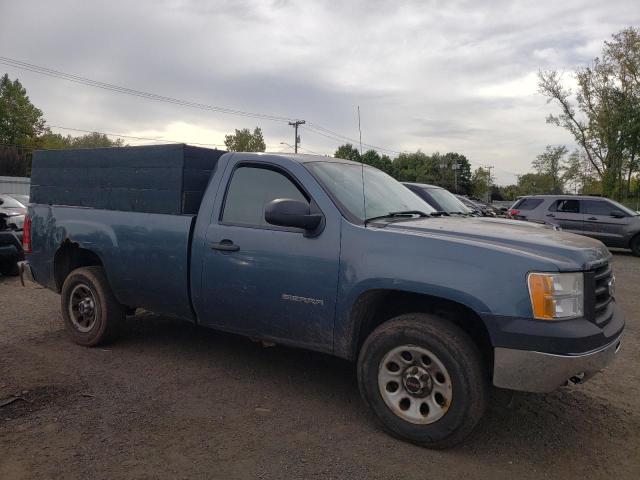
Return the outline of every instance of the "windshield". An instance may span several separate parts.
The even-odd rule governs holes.
[[[420,211],[428,214],[436,211],[431,206],[400,183],[382,171],[368,166],[364,166],[364,194],[367,202],[363,202],[363,168],[359,165],[334,162],[311,162],[306,165],[315,175],[327,190],[354,216],[363,221],[368,218],[385,216],[392,212],[411,211]]]
[[[442,208],[446,213],[459,213],[468,214],[472,212],[454,195],[448,191],[442,188],[428,188],[425,189]]]
[[[1,195],[0,198],[0,206],[4,208],[26,208],[22,204],[13,198],[7,195]]]
[[[609,201],[612,203],[626,214],[630,216],[639,216],[640,214],[640,213],[629,208],[615,201],[611,200]]]

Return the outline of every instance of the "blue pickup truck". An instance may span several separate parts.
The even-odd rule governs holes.
[[[193,151],[187,145],[35,153],[33,165],[32,200],[24,228],[25,261],[20,264],[22,276],[60,293],[63,321],[75,343],[91,347],[113,339],[136,308],[172,315],[203,326],[339,356],[356,362],[359,387],[364,401],[389,433],[432,449],[449,447],[463,440],[478,423],[488,402],[490,386],[533,392],[549,392],[565,384],[583,382],[610,363],[618,351],[625,322],[615,302],[611,255],[600,241],[546,228],[469,218],[441,217],[424,201],[382,171],[357,163],[321,156]]]

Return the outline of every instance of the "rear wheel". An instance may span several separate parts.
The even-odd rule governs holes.
[[[64,282],[61,294],[61,306],[62,314],[66,328],[75,342],[84,346],[94,346],[105,343],[114,339],[125,317],[125,309],[117,301],[110,288],[102,267],[93,266],[80,268],[71,272]]]
[[[488,395],[488,376],[478,349],[465,332],[444,319],[429,314],[407,314],[395,318],[377,328],[366,340],[358,358],[358,380],[362,396],[384,428],[394,436],[429,448],[446,448],[456,445],[469,435],[482,416],[486,407]]]

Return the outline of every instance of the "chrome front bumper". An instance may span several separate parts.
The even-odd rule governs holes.
[[[19,273],[22,285],[25,286],[25,280],[30,282],[35,283],[32,271],[28,261],[19,261],[18,264]]]
[[[574,355],[559,355],[540,352],[502,348],[498,347],[494,349],[494,363],[493,384],[498,387],[507,389],[532,392],[550,392],[570,382],[581,383],[587,380],[610,364],[620,349],[621,341],[621,335],[616,340],[603,347],[590,352]]]

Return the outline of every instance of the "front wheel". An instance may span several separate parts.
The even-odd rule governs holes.
[[[94,346],[105,343],[114,339],[125,317],[125,310],[117,301],[112,291],[102,268],[97,266],[77,268],[71,272],[65,280],[61,293],[61,309],[66,329],[76,343],[85,346]]]
[[[371,333],[363,346],[358,359],[358,380],[362,396],[384,428],[394,436],[429,448],[448,448],[459,443],[470,434],[482,416],[486,407],[488,395],[488,376],[481,354],[466,333],[448,321],[433,315],[419,313],[402,315],[383,324]]]

